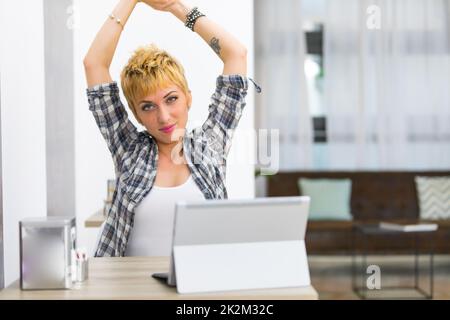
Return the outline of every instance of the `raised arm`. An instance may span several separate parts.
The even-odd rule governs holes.
[[[98,32],[87,53],[84,59],[84,66],[88,86],[87,93],[89,105],[89,110],[92,111],[93,115],[102,135],[104,138],[111,153],[115,168],[116,174],[122,171],[123,157],[125,153],[138,137],[138,133],[137,129],[128,118],[125,108],[120,99],[119,88],[116,82],[112,80],[109,70],[112,59],[115,52],[122,29],[138,1],[136,0],[120,0],[112,12],[115,18],[120,19],[120,24],[108,17]]]
[[[194,31],[206,42],[210,45],[210,46],[223,62],[224,64],[223,74],[225,75],[238,74],[246,77],[247,67],[247,48],[233,36],[219,25],[206,16],[198,18],[194,26]],[[186,16],[193,7],[180,0],[141,0],[158,10],[166,11],[171,13],[184,23],[186,22]]]
[[[87,53],[83,61],[84,65],[86,78],[88,87],[103,83],[111,82],[112,80],[109,69],[113,57],[123,28],[136,5],[139,0],[120,0],[112,12],[115,17],[120,20],[120,24],[117,23],[115,19],[108,17],[101,28],[98,32]]]

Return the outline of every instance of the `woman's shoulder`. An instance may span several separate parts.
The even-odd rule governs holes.
[[[146,131],[139,131],[137,135],[137,139],[133,139],[126,150],[124,154],[124,163],[135,164],[138,162],[139,158],[143,158],[147,159],[155,156],[155,142],[153,137]]]

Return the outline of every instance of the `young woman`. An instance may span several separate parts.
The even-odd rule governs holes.
[[[246,76],[247,63],[246,48],[230,34],[199,11],[178,0],[120,0],[97,34],[84,60],[89,106],[112,155],[116,174],[116,187],[111,208],[100,232],[95,256],[170,255],[172,230],[175,202],[180,200],[227,199],[227,192],[225,186],[226,159],[231,143],[231,138],[243,111],[249,80]],[[138,132],[136,127],[129,121],[126,111],[120,99],[118,85],[110,76],[109,69],[118,41],[124,26],[138,2],[142,2],[157,10],[170,12],[205,40],[224,63],[223,74],[218,76],[209,108],[209,116],[201,127],[191,132],[185,130],[192,98],[182,67],[177,60],[165,51],[151,45],[138,48],[131,57],[121,73],[121,86],[129,106],[137,121],[145,127],[145,131]],[[259,93],[260,88],[255,84]]]

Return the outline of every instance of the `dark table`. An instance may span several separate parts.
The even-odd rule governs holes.
[[[412,298],[432,299],[433,295],[433,276],[434,237],[437,231],[397,231],[381,228],[379,224],[370,223],[372,224],[358,224],[353,227],[353,239],[352,243],[353,247],[352,268],[352,283],[353,291],[362,299],[408,299],[408,297],[396,296],[380,295],[381,290],[386,291],[406,291],[411,290],[416,292],[418,296]],[[385,286],[381,285],[381,288],[369,288],[367,281],[368,278],[376,273],[377,265],[372,265],[371,270],[367,262],[368,251],[370,241],[376,241],[381,238],[384,242],[389,241],[393,244],[389,248],[376,254],[375,256],[391,255],[396,253],[396,242],[407,241],[411,241],[411,248],[410,252],[414,257],[414,284],[411,286]],[[423,289],[419,283],[420,277],[419,256],[424,254],[429,257],[428,266],[428,290]],[[423,249],[427,246],[427,250]]]

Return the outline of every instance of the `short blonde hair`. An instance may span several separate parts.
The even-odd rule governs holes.
[[[139,121],[136,111],[138,100],[170,84],[175,84],[187,95],[189,91],[187,81],[184,74],[184,69],[180,63],[172,56],[164,50],[160,49],[154,44],[143,46],[136,49],[121,72],[121,86],[129,106],[137,120]]]

